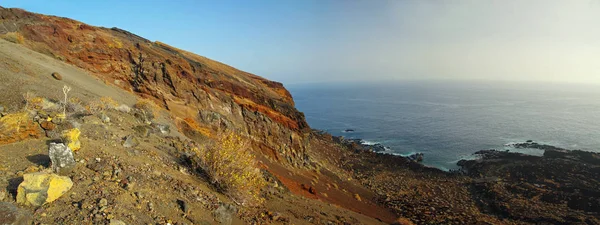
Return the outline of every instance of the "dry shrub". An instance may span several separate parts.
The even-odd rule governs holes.
[[[142,118],[144,122],[149,123],[156,117],[157,112],[159,108],[155,103],[150,100],[144,99],[140,99],[135,103],[133,107],[137,110],[137,114],[138,113],[140,118]]]
[[[155,118],[157,110],[159,107],[153,101],[146,99],[140,99],[134,104],[134,108],[145,112],[151,114],[153,118],[154,116]]]
[[[39,110],[43,108],[44,103],[45,99],[41,97],[35,95],[34,93],[30,92],[26,92],[23,96],[25,103],[25,109],[28,110]]]
[[[113,109],[119,106],[118,102],[113,99],[110,97],[101,97],[101,98],[97,100],[93,100],[86,106],[86,110],[87,110],[93,113],[104,111],[109,109]]]
[[[24,38],[20,33],[16,32],[9,32],[5,34],[0,37],[8,41],[19,44],[23,44],[24,42]]]
[[[232,132],[225,135],[221,135],[214,145],[200,149],[192,148],[196,155],[193,161],[204,170],[210,179],[212,183],[216,185],[239,204],[251,206],[261,204],[264,200],[260,195],[261,190],[267,184],[257,164],[255,157],[251,152],[248,142],[243,140],[239,135]]]

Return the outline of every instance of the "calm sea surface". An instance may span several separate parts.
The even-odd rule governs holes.
[[[371,143],[380,143],[390,148],[387,153],[404,155],[419,152],[424,153],[425,157],[424,164],[444,169],[454,169],[458,160],[471,157],[473,152],[484,149],[505,149],[539,155],[542,151],[531,149],[512,149],[504,144],[530,140],[565,148],[598,151],[600,147],[600,86],[564,84],[485,82],[451,82],[399,81],[394,83],[289,85],[289,88],[295,100],[297,108],[304,113],[309,124],[312,128],[326,131],[332,134],[349,138],[360,138]],[[354,129],[356,132],[343,132],[347,129]]]

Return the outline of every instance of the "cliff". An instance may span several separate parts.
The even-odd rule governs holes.
[[[270,152],[276,158],[298,166],[308,165],[305,159],[306,142],[304,134],[309,128],[302,113],[295,109],[292,96],[281,84],[186,51],[181,50],[160,42],[153,42],[124,30],[117,28],[94,27],[71,19],[37,14],[18,9],[0,8],[0,36],[39,52],[84,69],[104,81],[136,94],[141,97],[151,99],[180,119],[180,126],[190,126],[186,123],[197,123],[212,131],[234,130],[253,139],[266,152]]]
[[[341,169],[328,160],[329,151],[311,131],[302,114],[296,109],[291,95],[281,84],[160,42],[153,42],[122,29],[95,27],[71,19],[0,7],[0,129],[0,187],[0,224],[10,224],[21,219],[32,223],[57,224],[72,223],[97,224],[125,222],[129,224],[307,224],[378,224],[394,222],[397,215],[374,201],[376,195],[351,178],[353,173]],[[72,181],[72,185],[60,187],[60,191],[31,180],[57,179],[54,174],[64,176],[59,179]],[[60,193],[52,198],[29,201],[27,195],[44,196],[45,192]],[[16,218],[4,218],[8,215],[20,215]],[[64,149],[76,146],[75,152]],[[30,193],[22,190],[36,189]]]

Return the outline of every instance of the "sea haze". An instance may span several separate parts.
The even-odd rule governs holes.
[[[541,150],[529,149],[514,149],[504,145],[511,143],[531,140],[564,148],[597,151],[600,147],[600,87],[587,85],[535,83],[482,82],[396,81],[398,82],[360,84],[352,83],[291,85],[289,88],[295,100],[297,108],[304,113],[309,124],[312,128],[326,131],[334,135],[350,138],[360,138],[372,143],[380,143],[390,148],[386,153],[406,155],[417,152],[425,153],[424,164],[444,169],[454,169],[458,160],[472,157],[473,152],[484,149],[504,149],[538,155],[544,154]],[[347,129],[354,129],[356,132],[343,132]]]

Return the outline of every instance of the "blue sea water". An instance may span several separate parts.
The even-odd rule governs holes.
[[[404,155],[419,152],[424,153],[424,164],[444,169],[454,169],[458,160],[472,157],[473,152],[484,149],[503,149],[537,155],[543,154],[542,150],[528,149],[514,149],[504,144],[531,140],[564,148],[596,151],[600,150],[600,87],[591,85],[536,83],[432,81],[399,81],[397,82],[361,84],[357,83],[292,85],[288,87],[294,98],[297,108],[304,113],[309,124],[312,128],[326,131],[334,135],[350,138],[360,138],[372,143],[380,143],[390,148],[387,153]],[[343,132],[347,129],[354,129],[356,132]]]

